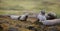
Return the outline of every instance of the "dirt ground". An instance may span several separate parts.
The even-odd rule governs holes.
[[[34,18],[28,18],[27,21],[25,21],[13,20],[11,18],[7,17],[0,17],[0,24],[3,28],[3,30],[1,31],[8,31],[10,27],[13,27],[18,29],[18,31],[34,31],[36,30],[30,30],[25,27],[32,26],[37,29],[37,31],[51,31],[51,29],[52,29],[52,31],[55,27],[56,29],[54,29],[59,31],[60,31],[60,25],[55,25],[54,28],[53,29],[51,28],[53,27],[51,26],[48,27],[47,25],[44,29],[40,26],[42,25],[35,24],[35,21],[38,19]]]

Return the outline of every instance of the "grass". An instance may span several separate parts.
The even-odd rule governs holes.
[[[48,12],[51,11],[55,12],[58,16],[59,18],[60,16],[60,0],[0,0],[0,14],[23,14],[24,12],[22,11],[27,11],[25,12],[29,11],[27,12],[31,11],[36,13],[40,12],[41,9],[45,9],[47,13]],[[17,12],[16,13],[16,11],[17,11]]]
[[[1,5],[0,7],[7,9],[9,8],[12,9],[16,9],[16,8],[20,9],[21,8],[29,10],[33,10],[34,8],[36,10],[45,9],[43,8],[47,9],[48,7],[48,11],[50,9],[51,10],[53,10],[55,7],[55,9],[58,8],[56,9],[60,8],[59,6],[60,2],[57,1],[59,0],[45,0],[47,1],[43,0],[1,0],[0,6]],[[51,9],[51,8],[52,8],[52,9]]]
[[[57,15],[58,14],[60,13],[57,13],[58,12],[60,11],[60,4],[59,0],[0,0],[1,1],[0,4],[0,10],[15,10],[13,11],[18,10],[16,11],[20,10],[18,11],[25,10],[32,10],[30,11],[34,10],[38,12],[42,9],[45,9],[47,11],[54,11],[55,12],[56,10]]]

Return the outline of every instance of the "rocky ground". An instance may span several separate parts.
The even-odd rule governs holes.
[[[35,23],[36,19],[37,18],[28,18],[28,21],[25,21],[13,20],[8,17],[0,17],[0,31],[60,31],[60,25],[53,26],[49,26],[43,27],[43,26],[38,24],[37,22],[37,24]]]

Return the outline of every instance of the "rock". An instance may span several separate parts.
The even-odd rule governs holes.
[[[56,27],[50,27],[47,29],[50,29],[46,31],[58,31]]]
[[[25,15],[20,15],[22,16],[18,18],[18,20],[23,21],[27,21],[28,15],[29,14],[23,14]]]
[[[49,12],[46,17],[48,21],[49,20],[56,19],[57,17],[56,13],[50,12]]]
[[[7,30],[10,31],[19,31],[17,28],[11,27]]]
[[[19,20],[17,19],[21,16],[19,15],[10,15],[10,18],[14,20]]]
[[[0,22],[1,25],[3,23],[1,22]]]
[[[50,20],[42,21],[43,25],[53,26],[54,25],[60,24],[60,19],[53,19],[55,20]]]
[[[0,23],[0,24],[5,23],[9,24],[9,22],[5,20],[1,20]]]
[[[32,26],[28,26],[27,29],[37,31],[37,29],[36,28]]]
[[[1,20],[0,23],[1,24],[7,21]]]
[[[16,27],[20,27],[21,29],[21,25],[17,24],[16,23]]]

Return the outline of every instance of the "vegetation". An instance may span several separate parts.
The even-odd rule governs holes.
[[[37,13],[42,9],[44,9],[48,12],[51,11],[55,12],[58,16],[59,18],[60,16],[60,12],[59,14],[60,10],[60,0],[0,0],[0,10],[1,10],[0,14],[6,14],[7,11],[6,10],[10,11],[7,13],[10,14],[11,14],[11,12],[10,10],[14,10],[14,12],[12,14],[15,14],[15,10],[16,11],[19,11],[17,12],[22,11],[28,10],[29,11],[33,11]],[[4,11],[3,12],[3,10],[4,10]]]
[[[60,18],[60,0],[0,0],[0,14],[17,14],[15,15],[19,14],[18,15],[22,14],[26,12],[31,13],[39,13],[41,9],[43,9],[47,11],[45,12],[50,12],[51,11],[56,13],[58,18]],[[1,25],[4,27],[4,31],[8,29],[10,26],[15,27],[22,31],[31,31],[33,30],[29,30],[24,27],[30,25],[37,27],[36,28],[41,30],[43,29],[38,26],[39,25],[28,23],[30,22],[23,22],[15,20],[13,20],[5,18],[0,18],[0,21],[6,21]],[[22,27],[16,27],[16,24],[20,25],[20,23]],[[60,31],[60,27],[58,26],[56,26],[59,31]],[[47,30],[48,28],[46,27],[45,29]],[[8,24],[7,22],[8,20]],[[22,26],[22,24],[23,24],[23,25]],[[48,31],[49,31],[50,30],[48,30]]]
[[[31,19],[31,20],[28,21],[19,21],[19,20],[13,20],[8,17],[2,17],[2,18],[0,18],[0,22],[1,24],[0,24],[3,27],[3,31],[14,30],[15,29],[15,31],[16,31],[17,28],[17,31],[34,31],[35,28],[37,31],[45,31],[46,30],[46,31],[50,31],[51,29],[54,30],[55,28],[57,28],[56,30],[60,31],[60,25],[56,25],[56,26],[54,26],[54,28],[52,29],[52,26],[49,27],[49,26],[47,26],[43,29],[43,26],[40,25],[38,24],[32,23],[33,21],[36,22],[34,21],[34,18],[32,18],[32,19],[30,18],[29,19]],[[31,26],[34,27],[34,29],[32,28],[33,30],[30,30],[27,27]],[[32,21],[31,21],[32,20]],[[0,31],[1,31],[1,30]]]

